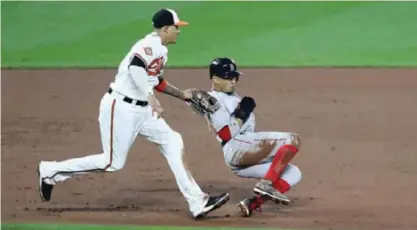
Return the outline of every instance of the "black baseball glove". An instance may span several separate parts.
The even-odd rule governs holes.
[[[215,112],[220,108],[220,104],[216,98],[212,96],[207,92],[203,90],[197,89],[192,92],[192,96],[191,99],[186,100],[189,104],[192,109],[197,113],[201,115],[206,115],[211,114]]]
[[[235,110],[232,114],[232,115],[240,119],[245,123],[248,118],[249,118],[250,114],[251,113],[252,113],[256,106],[256,104],[255,100],[251,97],[244,96],[246,97],[243,97]]]
[[[246,96],[242,98],[239,104],[239,108],[244,111],[250,113],[255,109],[256,105],[256,104],[255,100],[251,97]]]

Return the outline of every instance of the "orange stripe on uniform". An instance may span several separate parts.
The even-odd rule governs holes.
[[[162,80],[158,85],[154,87],[158,92],[162,92],[166,89],[167,85],[167,81],[166,80]]]
[[[104,168],[104,172],[105,171],[112,165],[113,157],[113,142],[114,120],[114,112],[116,100],[114,98],[113,100],[111,110],[111,115],[110,132],[110,161],[108,165]]]

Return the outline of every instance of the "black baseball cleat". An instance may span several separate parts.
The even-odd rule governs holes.
[[[203,209],[201,213],[194,217],[196,219],[194,220],[199,220],[203,218],[209,213],[219,208],[228,202],[230,198],[230,194],[228,193],[223,193],[217,196],[210,196],[207,203]]]
[[[42,201],[46,202],[50,201],[53,188],[53,185],[48,184],[44,182],[45,181],[41,178],[40,171],[40,164],[37,171],[38,172],[39,182],[38,187],[39,185],[39,193],[42,200]]]

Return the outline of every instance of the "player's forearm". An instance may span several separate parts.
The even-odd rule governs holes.
[[[181,90],[167,82],[166,80],[163,80],[156,88],[157,91],[174,97],[179,99],[184,100],[182,90]]]
[[[181,99],[183,99],[182,94],[182,90],[179,89],[172,85],[168,83],[167,82],[167,87],[161,92],[171,96]]]

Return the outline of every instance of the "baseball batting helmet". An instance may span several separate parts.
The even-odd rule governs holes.
[[[212,79],[214,75],[223,79],[230,80],[234,78],[236,78],[236,80],[239,80],[239,76],[243,73],[237,71],[237,66],[233,60],[229,58],[225,57],[223,58],[215,58],[211,63],[209,67],[210,79]]]

